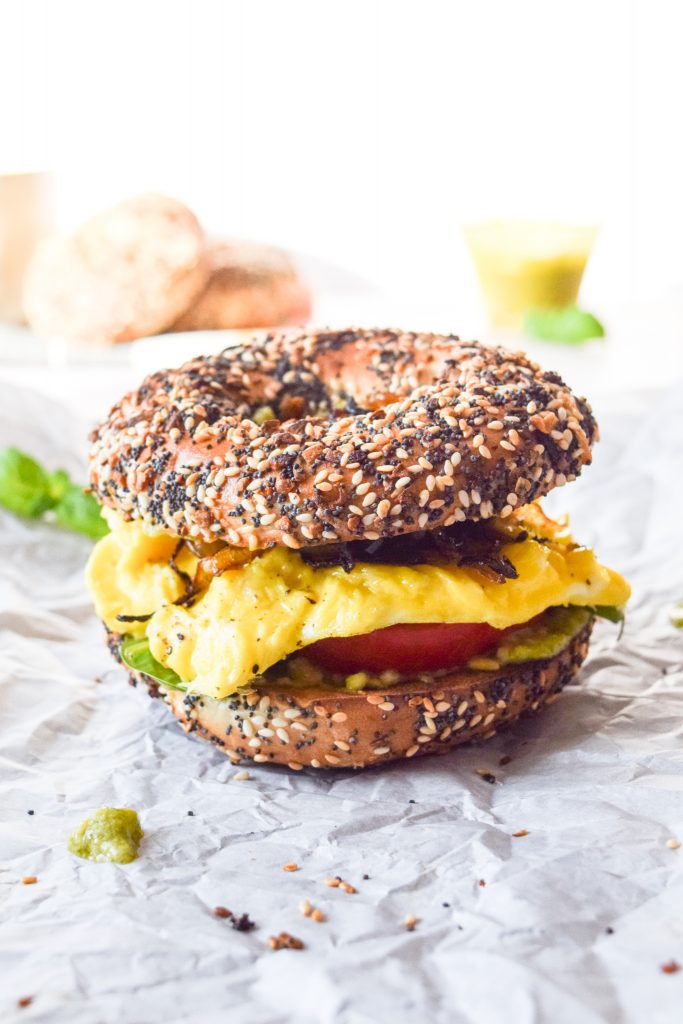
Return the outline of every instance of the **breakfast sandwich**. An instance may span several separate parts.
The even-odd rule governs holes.
[[[162,696],[187,731],[212,742],[234,760],[287,764],[291,769],[359,767],[448,750],[471,739],[483,739],[554,700],[582,665],[596,616],[619,621],[630,592],[625,581],[543,512],[539,500],[553,488],[573,481],[590,460],[598,429],[588,403],[521,354],[441,335],[351,329],[297,334],[284,332],[152,375],[116,405],[92,437],[91,485],[112,531],[95,546],[88,568],[89,585],[112,652],[153,696]]]

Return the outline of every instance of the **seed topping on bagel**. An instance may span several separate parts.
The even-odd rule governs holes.
[[[218,355],[196,358],[178,369],[157,372],[116,405],[92,438],[91,483],[98,500],[129,518],[139,518],[176,535],[223,541],[254,550],[278,544],[294,548],[364,539],[370,541],[459,522],[509,516],[517,504],[526,504],[576,477],[589,461],[598,429],[586,400],[574,396],[556,373],[542,371],[524,355],[444,335],[353,329],[310,333],[274,332],[261,341],[228,349]]]

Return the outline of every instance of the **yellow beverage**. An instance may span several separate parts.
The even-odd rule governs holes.
[[[465,236],[480,282],[491,322],[494,327],[519,329],[527,311],[536,308],[559,308],[575,304],[584,271],[597,232],[595,227],[525,220],[490,220],[465,227]]]

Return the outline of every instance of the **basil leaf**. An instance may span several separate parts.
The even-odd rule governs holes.
[[[68,473],[61,469],[53,473],[49,479],[50,494],[55,504],[61,499],[72,484]]]
[[[588,609],[596,616],[607,620],[620,626],[618,637],[620,640],[623,633],[625,622],[625,615],[622,609],[615,606],[592,606]]]
[[[165,688],[185,692],[187,687],[173,670],[163,665],[155,659],[150,650],[147,637],[137,638],[125,635],[120,648],[120,655],[123,662],[130,669],[148,675]]]
[[[61,469],[49,474],[34,458],[13,447],[0,451],[0,506],[23,518],[38,519],[49,511],[53,511],[56,522],[66,529],[97,539],[107,534],[109,530],[96,500],[91,494],[72,482],[68,473]]]
[[[679,629],[683,629],[683,601],[673,607],[670,612],[670,620],[673,626]]]
[[[576,344],[591,339],[602,338],[605,333],[604,327],[593,314],[573,306],[554,309],[533,309],[527,312],[524,322],[524,330],[529,336],[545,340]]]
[[[37,461],[12,446],[0,452],[0,505],[16,515],[31,519],[37,519],[54,504],[50,486],[50,477]]]
[[[101,509],[93,495],[73,483],[69,483],[54,508],[55,521],[61,526],[74,532],[80,533],[96,540],[106,535],[109,531],[106,521],[102,518]]]

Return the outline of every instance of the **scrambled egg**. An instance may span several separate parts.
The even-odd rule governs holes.
[[[196,692],[222,699],[286,656],[323,638],[358,635],[398,623],[486,622],[498,629],[525,622],[551,606],[624,605],[631,591],[621,576],[598,563],[591,549],[572,548],[568,535],[549,546],[531,538],[501,548],[518,571],[518,578],[501,583],[489,581],[471,568],[358,564],[348,573],[341,567],[313,568],[287,547],[268,549],[245,564],[217,576],[189,608],[172,604],[185,590],[178,576],[168,564],[178,538],[147,531],[140,522],[126,523],[112,513],[106,514],[113,531],[97,543],[86,570],[98,614],[112,631],[148,637],[151,652],[158,661],[174,670]],[[185,548],[178,558],[179,567],[192,575],[197,559]],[[122,624],[117,615],[143,616],[153,613],[148,621]]]

